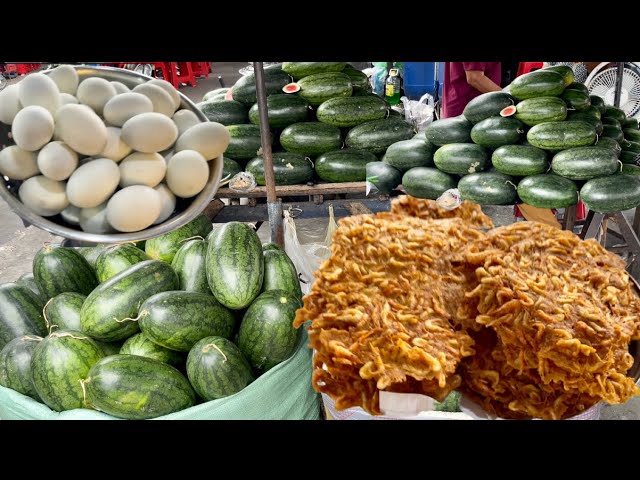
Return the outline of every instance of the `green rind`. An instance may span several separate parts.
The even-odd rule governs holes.
[[[638,165],[640,162],[640,155],[634,152],[628,151],[621,151],[619,155],[619,157],[620,161],[624,164],[629,164]]]
[[[211,98],[222,95],[223,97],[230,89],[231,88],[227,88],[221,87],[223,88],[218,88],[210,91],[205,94],[202,98],[202,102],[206,102],[210,100]]]
[[[621,146],[614,139],[607,137],[599,137],[594,145],[597,146],[611,149],[615,154],[619,157],[622,150]]]
[[[546,96],[557,96],[561,94],[565,88],[564,77],[558,73],[542,69],[525,74],[515,78],[510,85],[509,93],[518,100],[524,100],[530,98]]]
[[[239,392],[252,382],[254,378],[251,367],[239,348],[230,341],[224,338],[216,336],[211,336],[202,339],[196,343],[189,353],[187,360],[187,375],[193,387],[200,397],[208,401],[229,396]]]
[[[491,117],[480,122],[474,125],[470,133],[472,141],[478,145],[488,148],[497,148],[504,145],[508,145],[518,143],[524,134],[524,130],[522,122],[514,118],[508,117]]]
[[[157,360],[135,355],[113,355],[103,359],[92,367],[85,382],[88,402],[96,409],[119,418],[130,419],[149,419],[173,413],[193,406],[196,401],[196,394],[185,376],[173,367]]]
[[[135,264],[145,260],[151,259],[146,253],[135,246],[131,244],[118,244],[107,248],[100,255],[97,260],[95,269],[99,282],[102,283],[106,281],[110,278],[123,271]]]
[[[186,242],[182,245],[174,257],[171,264],[179,279],[179,289],[185,291],[192,291],[212,295],[206,276],[206,263],[207,241],[200,239],[194,239]]]
[[[229,338],[233,332],[235,321],[233,314],[212,296],[198,292],[168,291],[151,296],[140,307],[139,322],[140,328],[147,338],[159,345],[169,349],[177,351],[188,352],[197,341],[205,337],[214,335]]]
[[[65,292],[54,297],[47,303],[43,309],[44,318],[49,332],[57,330],[81,330],[80,315],[81,308],[87,296],[74,292]]]
[[[627,129],[638,130],[639,128],[639,124],[637,119],[635,118],[626,118],[622,123],[623,129]]]
[[[318,106],[330,99],[340,97],[351,97],[353,90],[352,84],[348,75],[341,73],[321,73],[307,76],[298,81],[300,88],[298,95],[306,100],[313,106]]]
[[[297,80],[312,75],[325,73],[340,72],[344,70],[346,66],[346,62],[284,62],[282,65],[282,70],[286,72]]]
[[[281,133],[280,138],[280,142],[283,148],[288,152],[312,156],[320,155],[327,152],[341,148],[343,142],[339,128],[319,122],[300,122],[287,126]]]
[[[238,336],[238,346],[253,368],[261,372],[265,372],[291,356],[297,342],[298,332],[292,325],[297,309],[301,306],[301,302],[291,293],[280,290],[272,290],[263,293],[255,299],[245,314],[241,323]]]
[[[153,359],[167,364],[176,367],[184,364],[184,355],[179,352],[165,348],[153,342],[143,333],[139,333],[127,339],[121,347],[118,353],[125,355],[135,355]]]
[[[512,204],[516,201],[517,197],[516,187],[513,182],[513,178],[498,172],[481,172],[467,175],[461,178],[458,183],[458,187],[461,196],[464,200],[476,203],[482,205],[507,205]]]
[[[205,115],[209,121],[221,123],[223,125],[234,125],[247,123],[249,119],[247,112],[247,108],[243,103],[233,100],[228,100],[224,101],[217,101],[207,102],[200,104],[199,108]]]
[[[223,157],[223,169],[222,178],[232,177],[243,170],[239,163],[232,159],[231,158]]]
[[[636,207],[640,205],[640,178],[632,175],[620,174],[616,174],[590,180],[585,183],[580,191],[580,198],[589,209],[601,213],[619,212]]]
[[[29,272],[22,275],[16,280],[16,284],[27,288],[33,292],[44,304],[48,300],[42,293],[39,289],[32,272]]]
[[[94,341],[102,351],[105,356],[113,355],[119,353],[123,343],[125,343],[121,341],[115,342],[103,342],[98,340],[94,340]]]
[[[272,152],[273,169],[276,185],[294,185],[305,184],[313,179],[313,174],[314,170],[312,161],[302,154],[287,152]],[[262,157],[257,157],[248,162],[245,170],[253,175],[258,185],[266,185],[264,166],[264,161]]]
[[[369,91],[371,87],[368,76],[364,72],[348,66],[347,65],[341,73],[348,75],[354,89],[360,89],[365,91]]]
[[[640,143],[633,141],[624,140],[622,143],[621,148],[622,151],[631,152],[636,154],[640,154]],[[606,138],[608,137],[604,137],[602,138]]]
[[[317,119],[321,122],[338,127],[352,127],[366,122],[386,118],[388,110],[385,101],[380,98],[371,96],[361,96],[357,97],[342,97],[332,98],[324,102],[317,108],[316,113]]]
[[[591,100],[588,93],[576,90],[568,89],[561,94],[560,98],[562,98],[566,104],[568,108],[570,108],[579,111],[583,110],[587,108],[591,105]]]
[[[42,401],[54,411],[62,411],[85,407],[85,393],[81,380],[85,379],[91,367],[103,357],[103,352],[97,344],[84,333],[73,330],[61,330],[52,333],[37,345],[32,355],[31,370],[34,387]]]
[[[254,158],[261,150],[261,142],[260,127],[256,125],[248,124],[242,125],[231,125],[227,127],[230,137],[230,142],[224,154],[237,160],[244,160]],[[270,142],[274,141],[270,135]]]
[[[618,159],[614,152],[610,149],[605,147],[597,147],[581,147],[564,150],[554,155],[551,163],[551,167],[554,173],[572,180],[587,180],[601,176],[610,175],[614,173],[619,169],[618,164]]]
[[[41,401],[34,387],[31,369],[31,362],[33,353],[35,348],[42,339],[40,336],[23,336],[14,339],[5,345],[0,351],[0,385],[4,387],[9,388],[34,399],[37,401]]]
[[[577,147],[590,145],[594,143],[596,139],[596,132],[594,127],[588,123],[577,121],[567,121],[563,122],[549,122],[540,124],[532,127],[527,133],[527,139],[530,144],[536,147],[546,150],[560,150]]]
[[[549,168],[549,164],[547,160],[547,153],[543,150],[532,146],[522,145],[505,145],[495,150],[491,157],[491,162],[497,171],[506,175],[521,176],[544,174]]]
[[[601,114],[603,114],[606,110],[606,105],[603,98],[599,96],[594,95],[590,95],[591,106],[592,106],[598,109]]]
[[[262,245],[263,252],[264,252],[272,250],[280,251],[284,251],[284,249],[282,247],[275,243],[267,243]]]
[[[297,298],[302,299],[302,293],[298,273],[295,266],[289,256],[283,250],[264,250],[263,246],[264,262],[264,278],[261,293],[266,291],[277,290],[281,290],[286,291],[296,296]]]
[[[463,115],[469,122],[475,124],[487,118],[491,117],[498,116],[503,109],[507,107],[515,104],[515,99],[508,93],[500,91],[488,92],[480,95],[472,99],[464,108]]]
[[[388,195],[399,186],[402,180],[402,174],[399,170],[392,166],[380,161],[374,161],[376,162],[371,162],[366,165],[366,181],[367,195],[371,194],[376,195]]]
[[[382,161],[398,169],[403,173],[412,168],[419,167],[429,167],[434,165],[433,158],[435,147],[422,136],[422,138],[414,138],[397,142],[388,147]]]
[[[572,83],[566,87],[566,90],[576,90],[585,94],[589,95],[589,91],[587,87],[582,83],[578,82],[574,82]]]
[[[623,131],[624,138],[627,140],[635,142],[640,142],[640,130],[634,129],[625,128]]]
[[[74,249],[55,245],[46,245],[38,251],[33,260],[33,274],[39,289],[48,299],[64,292],[75,292],[88,295],[98,284],[94,271],[82,255]]]
[[[149,260],[137,264],[111,278],[106,282],[99,285],[86,299],[81,310],[81,319],[82,331],[96,339],[108,342],[122,340],[138,332],[138,323],[130,320],[138,317],[140,305],[147,299],[157,293],[178,289],[179,284],[177,276],[169,264],[154,260]]]
[[[565,87],[567,87],[573,83],[575,78],[572,68],[566,65],[553,65],[555,66],[546,67],[543,71],[552,71],[561,75],[563,79]]]
[[[451,143],[471,143],[471,137],[470,135],[473,124],[461,115],[461,116],[437,120],[428,125],[425,129],[424,133],[427,140],[434,145],[441,146]]]
[[[530,127],[541,123],[552,121],[562,121],[566,119],[567,115],[567,106],[561,98],[557,97],[538,97],[521,101],[516,106],[516,113],[514,117]]]
[[[640,175],[640,167],[635,165],[624,164],[621,168],[621,172],[622,174],[631,175]]]
[[[368,151],[375,154],[380,154],[384,152],[394,143],[404,140],[408,140],[414,137],[415,133],[414,128],[401,118],[391,117],[391,118],[369,121],[352,128],[348,133],[345,140],[346,145],[351,148]]]
[[[239,79],[233,87],[233,91],[232,95],[234,100],[244,104],[247,108],[253,105],[257,101],[256,90],[256,81],[254,72]],[[282,87],[291,82],[291,77],[285,72],[280,69],[274,68],[269,68],[264,70],[265,94],[269,95],[281,93]]]
[[[209,238],[206,262],[206,269],[209,286],[216,299],[223,305],[234,310],[238,310],[248,307],[258,295],[262,285],[264,274],[264,257],[260,240],[253,228],[243,223],[237,222],[229,222],[217,228]]]
[[[622,128],[621,124],[618,120],[611,117],[605,117],[602,117],[601,122],[602,120],[603,125],[610,125],[618,128]]]
[[[576,185],[572,180],[553,174],[541,174],[526,177],[520,181],[517,188],[517,192],[521,200],[525,203],[532,206],[540,208],[565,208],[577,204],[578,200],[578,190]]]
[[[366,180],[366,167],[368,163],[377,161],[377,157],[373,153],[362,150],[347,148],[348,149],[337,150],[325,153],[316,159],[315,164],[315,171],[317,175],[321,180],[332,183],[353,182],[361,182]]]
[[[612,138],[621,145],[624,140],[624,135],[622,130],[620,127],[612,125],[603,125],[602,136]]]
[[[99,244],[93,247],[79,247],[77,250],[87,261],[91,267],[95,270],[96,263],[98,258],[103,251],[111,245],[107,244]]]
[[[271,95],[267,98],[268,121],[270,128],[275,129],[284,128],[292,124],[307,121],[309,114],[309,102],[300,96],[293,94],[277,94]],[[249,120],[252,124],[259,125],[260,123],[258,105],[256,102],[249,111]]]
[[[407,171],[402,178],[402,185],[406,193],[417,198],[430,199],[435,200],[447,190],[457,187],[458,179],[454,176],[441,171],[435,168],[425,167],[417,167]]]
[[[15,338],[26,335],[45,336],[47,333],[46,325],[42,315],[42,310],[44,305],[41,299],[28,288],[12,283],[0,285],[0,348],[2,348],[8,343]]]
[[[464,143],[454,143],[445,145],[436,150],[433,157],[435,165],[438,169],[446,173],[464,175],[487,169],[490,165],[490,157],[486,149],[479,145]]]
[[[150,258],[166,262],[171,263],[175,255],[186,239],[194,237],[198,237],[206,238],[213,228],[211,220],[205,215],[200,215],[192,221],[175,230],[151,239],[147,240],[145,247],[145,252]]]
[[[605,107],[605,111],[603,115],[604,116],[606,116],[614,118],[621,122],[625,121],[627,117],[625,111],[617,107],[610,105],[606,105]]]

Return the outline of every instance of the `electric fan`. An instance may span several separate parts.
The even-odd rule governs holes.
[[[628,117],[636,117],[640,116],[640,68],[636,62],[625,62],[624,66],[621,91],[620,96],[620,108],[624,110]],[[604,99],[605,103],[609,105],[614,105],[615,87],[617,76],[617,67],[615,63],[607,62],[603,62],[593,69],[585,83],[591,95],[597,95]]]

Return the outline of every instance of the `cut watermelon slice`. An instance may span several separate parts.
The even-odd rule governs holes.
[[[515,106],[510,106],[506,107],[500,111],[500,116],[504,117],[508,117],[513,115],[515,114],[517,110]]]
[[[295,83],[290,83],[286,85],[281,90],[285,93],[295,93],[301,90],[299,84],[294,82]]]
[[[225,100],[229,101],[233,100],[233,88],[230,88],[225,94]]]

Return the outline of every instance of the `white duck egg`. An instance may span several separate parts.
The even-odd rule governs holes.
[[[103,150],[100,155],[100,157],[108,158],[116,162],[120,162],[124,158],[131,153],[132,149],[125,143],[121,140],[121,129],[116,127],[107,127],[107,141]]]
[[[20,110],[15,117],[12,126],[12,135],[13,139],[18,146],[25,150],[34,151],[38,150],[50,141],[53,135],[54,127],[54,121],[50,112],[45,108],[41,106],[31,105]]]
[[[86,155],[97,155],[104,150],[107,139],[107,130],[103,121],[92,109],[85,105],[76,104],[69,104],[61,107],[58,111],[55,118],[56,126],[56,136],[63,141],[79,154]]]
[[[49,111],[53,115],[55,114],[60,105],[60,92],[57,85],[49,76],[42,73],[33,73],[25,76],[23,80],[18,83],[19,96],[20,104],[24,107],[36,105],[43,107]]]
[[[37,158],[38,167],[43,175],[53,180],[60,181],[65,180],[70,177],[78,165],[78,154],[62,142],[58,141],[47,143],[39,152]]]
[[[168,219],[171,215],[175,209],[176,203],[176,197],[167,186],[166,184],[162,183],[153,188],[160,194],[161,200],[161,210],[159,215],[157,219],[155,220],[154,225],[161,223]]]
[[[19,100],[19,92],[18,85],[10,85],[0,91],[0,122],[10,125],[12,124],[15,116],[21,108]]]
[[[114,126],[120,127],[129,119],[139,114],[153,112],[153,105],[151,101],[147,96],[134,92],[129,92],[116,95],[107,102],[104,107],[103,114],[105,121]]]
[[[177,196],[183,198],[188,198],[198,194],[203,190],[208,180],[209,174],[209,167],[205,158],[198,152],[194,150],[183,150],[175,154],[168,163],[166,175],[166,182],[171,191]]]
[[[37,156],[35,152],[27,151],[22,149],[16,145],[12,145],[0,151],[0,174],[14,180],[24,180],[40,173],[37,164]]]
[[[183,109],[177,111],[172,118],[178,129],[178,134],[181,135],[188,129],[193,126],[202,122],[193,111],[187,109]]]
[[[125,158],[119,165],[120,171],[120,187],[127,187],[133,185],[145,185],[153,188],[163,180],[167,169],[167,165],[163,157],[157,153],[148,153],[134,152]]]
[[[48,75],[56,84],[60,92],[66,94],[75,95],[78,87],[79,79],[76,69],[70,65],[60,65],[49,72]]]
[[[139,152],[148,153],[156,153],[167,149],[174,144],[178,136],[178,129],[172,120],[168,117],[159,113],[153,112],[149,113],[143,113],[128,120],[122,127],[122,140],[134,150]]]
[[[208,160],[215,158],[224,153],[229,144],[230,138],[229,132],[225,126],[216,122],[203,122],[188,128],[178,139],[175,146],[176,153],[183,150],[194,150],[200,153]]]
[[[38,215],[46,217],[55,215],[63,211],[69,204],[67,196],[65,192],[65,183],[49,179],[41,175],[37,175],[30,178],[23,182],[19,189],[19,197],[23,204],[29,208]]]
[[[120,178],[120,171],[117,164],[112,160],[104,158],[100,158],[89,162],[81,166],[73,172],[67,183],[67,194],[70,203],[80,208],[90,208],[95,207],[106,201],[113,193],[117,188]]]
[[[145,95],[151,100],[154,107],[154,112],[160,113],[168,117],[172,116],[175,110],[173,100],[169,94],[162,88],[156,85],[155,86],[147,83],[136,86],[132,91]]]
[[[101,234],[113,232],[114,230],[107,220],[107,201],[95,207],[80,209],[79,220],[80,226],[83,231],[90,233]]]
[[[165,80],[161,79],[154,79],[147,82],[147,84],[151,85],[155,85],[163,89],[169,94],[172,99],[174,107],[174,111],[180,107],[181,101],[180,95],[173,85]]]
[[[76,96],[80,102],[92,108],[98,115],[102,115],[105,104],[113,97],[117,94],[114,86],[108,81],[102,78],[96,77],[91,77],[82,81],[78,87]]]
[[[153,224],[160,214],[162,206],[160,193],[150,187],[141,185],[133,185],[125,188],[117,192],[112,196],[107,205],[107,220],[112,227],[121,232],[133,232],[145,229]]]

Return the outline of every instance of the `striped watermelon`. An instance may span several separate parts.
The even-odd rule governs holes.
[[[35,256],[33,262],[33,274],[40,291],[49,299],[63,292],[75,292],[87,295],[96,287],[98,283],[94,272],[89,264],[81,254],[74,249],[51,244],[42,247]]]
[[[36,347],[43,338],[36,336],[23,336],[14,339],[3,347],[0,351],[0,385],[31,397],[40,402],[40,399],[33,384],[31,369],[31,358]]]

